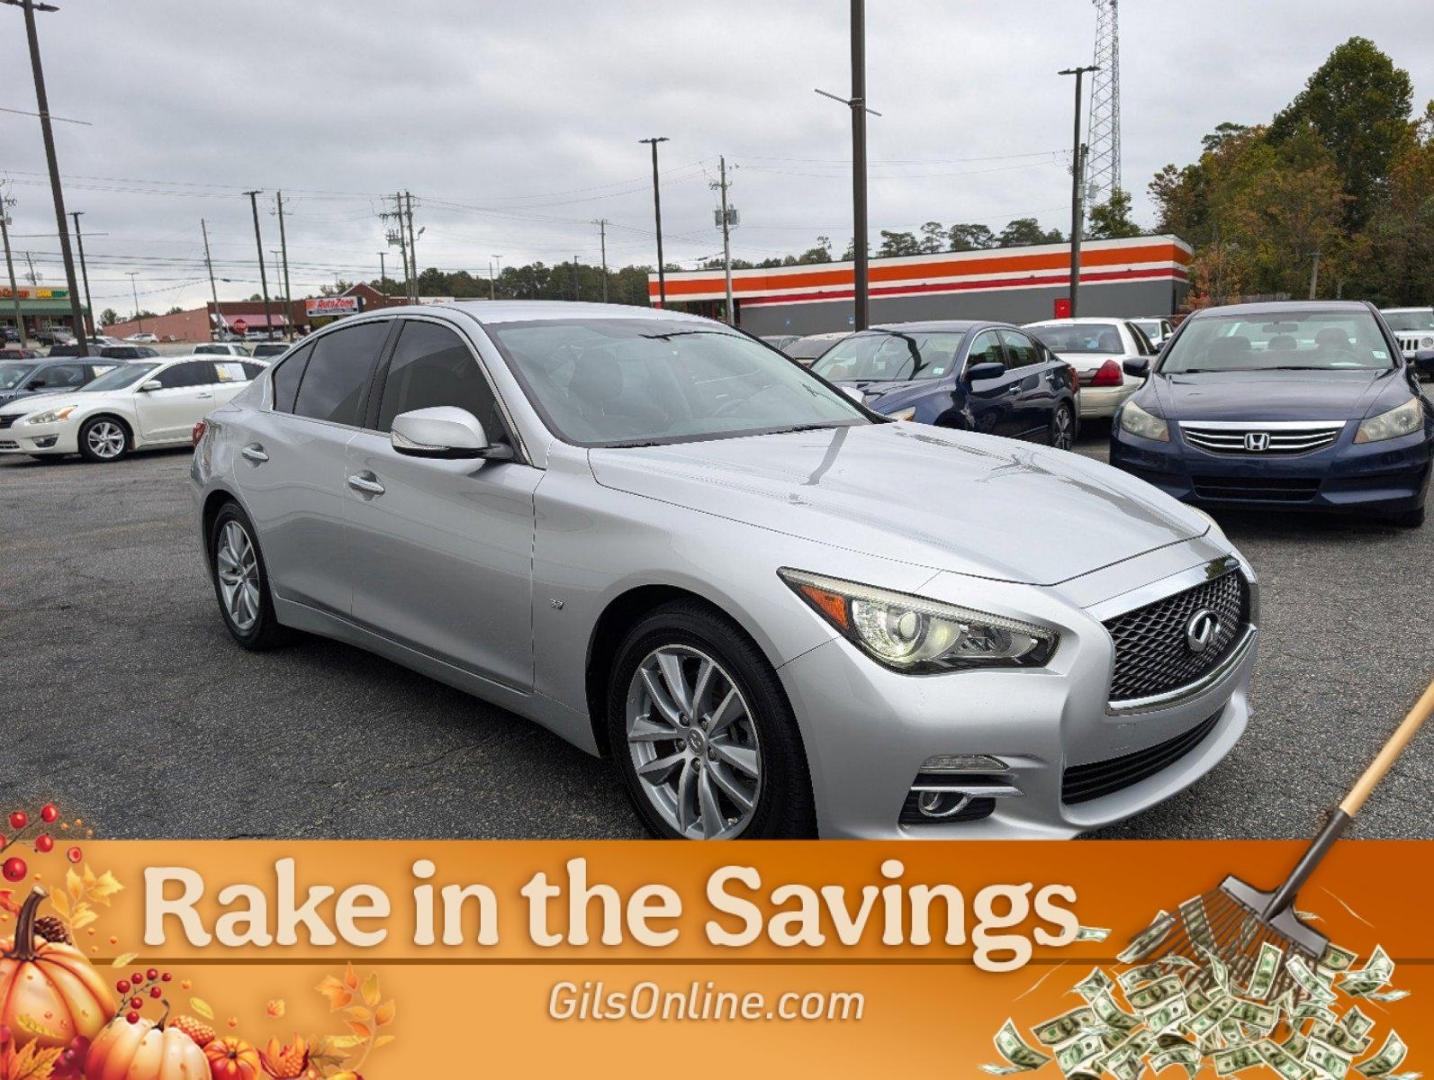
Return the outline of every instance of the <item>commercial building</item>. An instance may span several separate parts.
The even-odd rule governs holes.
[[[43,286],[21,286],[13,292],[7,285],[0,287],[0,326],[16,328],[15,308],[17,299],[25,329],[25,337],[33,339],[41,333],[54,329],[71,330],[71,309],[68,289]]]
[[[1070,251],[1069,244],[1045,245],[871,259],[869,275],[870,319],[873,324],[947,318],[980,318],[1021,323],[1068,314]],[[1176,312],[1188,290],[1191,246],[1173,235],[1156,235],[1127,239],[1086,241],[1081,250],[1080,314],[1119,316],[1166,315]],[[845,330],[853,325],[854,268],[851,261],[732,271],[732,285],[739,326],[755,334],[804,334]],[[725,303],[725,276],[722,269],[666,273],[667,307],[720,317]],[[656,273],[649,275],[649,295],[654,307],[660,304]]]

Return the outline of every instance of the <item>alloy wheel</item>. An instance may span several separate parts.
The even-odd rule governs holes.
[[[240,633],[248,633],[258,621],[260,610],[259,570],[256,551],[246,531],[238,521],[230,520],[223,525],[216,550],[216,571],[226,612],[231,621]]]
[[[693,839],[718,839],[739,836],[752,819],[762,788],[762,762],[756,726],[745,698],[727,671],[711,657],[689,646],[669,645],[656,648],[637,666],[628,689],[625,726],[628,750],[642,793],[664,822],[681,836]]]
[[[111,460],[120,456],[125,448],[126,438],[123,430],[117,422],[103,419],[91,424],[86,435],[86,445],[96,458]]]
[[[1057,448],[1069,451],[1073,445],[1072,417],[1068,409],[1062,407],[1057,409],[1053,419],[1054,427],[1052,438],[1052,445]]]

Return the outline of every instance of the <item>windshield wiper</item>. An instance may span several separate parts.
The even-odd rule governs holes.
[[[763,434],[777,434],[796,433],[817,430],[825,430],[837,427],[848,426],[842,423],[817,422],[770,430]]]

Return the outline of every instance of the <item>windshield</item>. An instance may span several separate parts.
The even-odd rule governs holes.
[[[832,381],[902,381],[937,378],[951,374],[965,333],[945,332],[902,333],[895,331],[871,331],[845,338],[827,352],[813,365],[813,370]]]
[[[613,446],[674,442],[813,427],[845,426],[870,422],[858,406],[770,348],[715,325],[674,320],[600,319],[512,322],[488,327],[545,423],[566,441],[585,446]]]
[[[1393,312],[1382,313],[1388,326],[1396,332],[1423,331],[1434,331],[1434,309],[1427,309],[1419,311]]]
[[[8,390],[16,388],[34,369],[36,365],[11,362],[0,362],[0,390]]]
[[[125,388],[138,382],[159,367],[159,364],[130,363],[119,366],[99,377],[82,388],[84,392],[100,392]]]
[[[832,348],[838,339],[822,337],[800,338],[789,344],[784,350],[793,359],[813,360]]]
[[[1083,323],[1051,326],[1027,326],[1028,330],[1036,336],[1053,351],[1059,354],[1083,354],[1120,355],[1126,351],[1117,326],[1113,323]]]
[[[1369,311],[1291,311],[1287,317],[1236,315],[1197,318],[1176,338],[1158,369],[1167,374],[1213,371],[1387,369],[1394,366],[1385,339]]]

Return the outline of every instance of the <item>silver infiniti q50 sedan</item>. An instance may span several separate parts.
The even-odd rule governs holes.
[[[973,433],[888,421],[765,345],[715,321],[663,311],[583,304],[482,302],[385,310],[346,319],[315,334],[208,419],[191,470],[201,533],[223,620],[239,645],[260,651],[301,630],[347,641],[496,703],[612,760],[642,820],[666,837],[1065,837],[1129,816],[1185,788],[1221,760],[1245,730],[1259,616],[1254,571],[1209,519],[1128,475],[1069,453]]]

